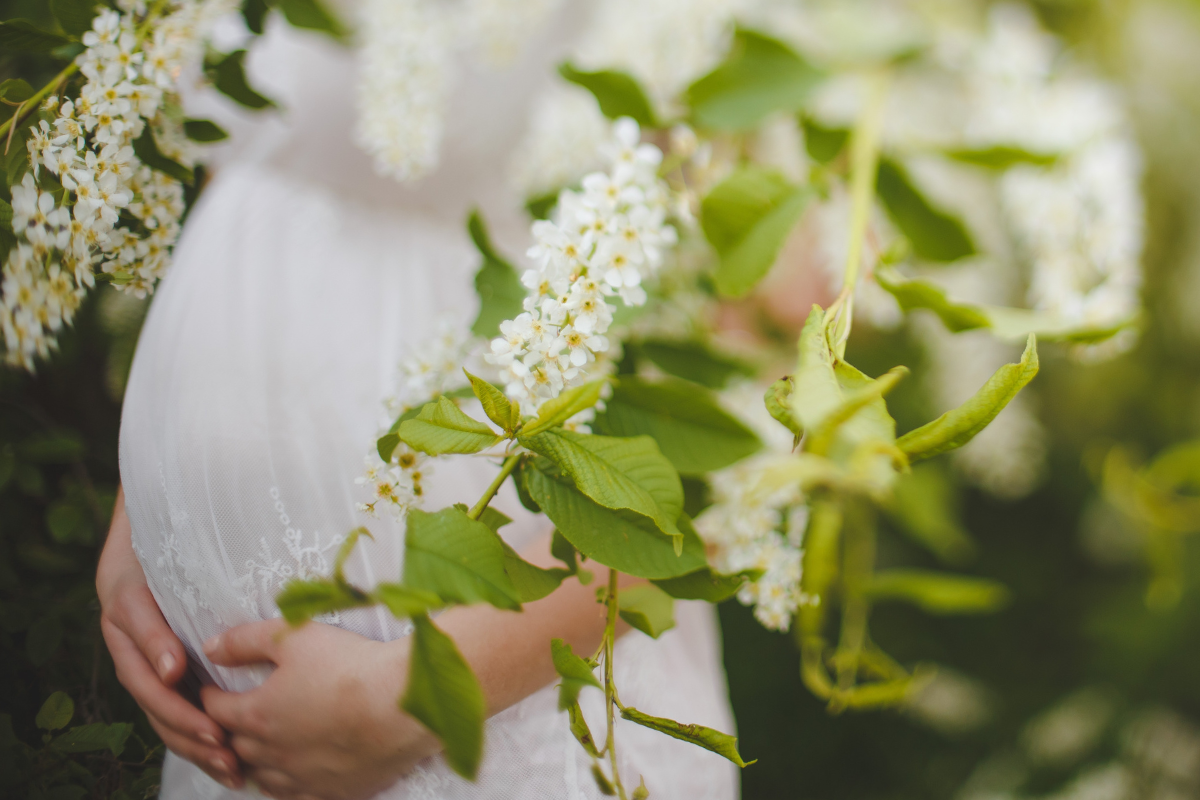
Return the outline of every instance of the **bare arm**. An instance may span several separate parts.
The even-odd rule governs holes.
[[[240,786],[242,781],[234,754],[225,744],[224,731],[207,715],[184,698],[175,688],[187,668],[185,648],[167,624],[149,589],[141,566],[132,550],[131,529],[121,489],[118,493],[109,533],[98,565],[96,585],[101,607],[101,629],[113,659],[118,679],[137,701],[168,748],[195,763],[225,785]]]
[[[289,629],[281,620],[237,627],[206,644],[206,655],[216,663],[229,666],[270,661],[278,667],[261,688],[237,695],[206,686],[202,693],[206,710],[231,733],[231,745],[244,762],[245,775],[276,798],[366,798],[395,781],[421,759],[439,750],[438,741],[423,727],[398,709],[395,701],[403,692],[407,675],[408,639],[382,644],[330,626],[311,623],[299,629]],[[481,681],[491,715],[505,709],[550,683],[555,677],[549,643],[556,636],[570,642],[577,652],[592,654],[601,642],[605,624],[604,607],[597,601],[595,587],[570,579],[551,596],[526,605],[520,614],[482,606],[458,607],[437,618],[437,625],[453,638]],[[530,561],[546,567],[552,564],[548,535],[523,555]]]

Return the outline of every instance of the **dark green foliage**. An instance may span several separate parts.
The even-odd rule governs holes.
[[[913,184],[902,166],[888,159],[882,159],[879,165],[877,180],[877,192],[889,215],[910,243],[916,255],[929,261],[947,262],[973,255],[976,251],[972,239],[961,221],[930,203]]]
[[[186,119],[183,124],[185,133],[192,140],[205,143],[219,141],[228,138],[228,133],[217,124],[208,120],[200,119]]]
[[[205,60],[205,70],[216,89],[241,105],[251,109],[258,110],[276,106],[274,101],[251,88],[247,81],[243,64],[247,50],[237,50],[225,55],[219,55]]]
[[[98,607],[94,586],[96,557],[107,529],[118,479],[116,453],[120,391],[145,303],[116,297],[113,289],[103,288],[93,293],[61,340],[61,351],[33,375],[0,367],[0,688],[0,797],[77,797],[92,800],[142,800],[156,795],[163,748],[133,700],[117,682],[98,625]]]
[[[192,170],[162,154],[159,149],[151,125],[146,125],[141,135],[133,143],[133,148],[136,155],[144,164],[173,178],[185,184],[191,184],[194,180],[194,175]]]

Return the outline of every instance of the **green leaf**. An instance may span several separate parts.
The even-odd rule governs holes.
[[[736,594],[746,580],[753,580],[762,575],[759,571],[746,572],[729,575],[717,573],[707,566],[699,570],[675,578],[656,580],[652,582],[669,595],[677,599],[692,600],[703,600],[710,603],[719,603]]]
[[[579,570],[578,559],[578,552],[572,544],[557,529],[553,532],[551,544],[551,553],[553,557],[564,563],[573,575]]]
[[[565,391],[558,396],[543,403],[536,419],[524,426],[521,436],[529,437],[564,424],[569,419],[582,411],[594,407],[600,399],[601,391],[607,380],[594,381]]]
[[[41,29],[28,20],[20,19],[0,21],[0,49],[7,53],[24,52],[33,52],[44,53],[71,42],[67,37]]]
[[[40,709],[35,719],[35,723],[39,729],[50,731],[58,730],[67,727],[74,714],[74,704],[71,698],[65,693],[60,690],[50,695]]]
[[[584,749],[587,754],[597,760],[600,756],[589,728],[579,705],[575,703],[568,708],[570,730],[572,734]]]
[[[593,673],[593,667],[585,660],[573,652],[571,645],[559,638],[553,638],[551,644],[551,650],[554,667],[561,678],[558,705],[559,710],[566,710],[577,703],[579,692],[586,686],[592,686],[598,689],[603,688]]]
[[[686,741],[723,756],[739,767],[744,767],[757,762],[744,762],[737,750],[737,738],[701,725],[680,723],[669,719],[651,716],[630,707],[621,710],[622,718],[681,740]]]
[[[396,618],[410,618],[444,606],[442,600],[434,593],[395,583],[380,583],[370,594],[370,600],[385,605]]]
[[[432,592],[447,601],[468,604],[485,601],[501,609],[520,610],[520,600],[518,592],[505,568],[507,562],[503,541],[484,523],[470,519],[461,509],[450,507],[431,514],[415,508],[408,513],[403,584],[408,587]]]
[[[607,778],[598,762],[593,762],[591,769],[591,773],[600,794],[604,796],[615,796],[617,792],[611,781]]]
[[[348,37],[348,31],[345,27],[325,4],[319,0],[280,0],[279,5],[289,23],[294,27],[315,30],[325,33],[340,41],[345,41]]]
[[[1122,331],[1137,325],[1138,319],[1136,313],[1132,317],[1099,327],[1082,325],[1062,319],[1049,312],[992,306],[985,309],[993,332],[998,338],[1020,342],[1033,333],[1041,340],[1082,344],[1094,344],[1108,339]]]
[[[91,544],[93,540],[93,531],[89,514],[76,503],[68,501],[57,501],[50,506],[46,515],[46,523],[53,539],[60,544]]]
[[[974,149],[964,148],[947,150],[945,154],[950,158],[961,162],[994,170],[1003,171],[1019,164],[1029,164],[1037,166],[1050,166],[1058,161],[1057,155],[1045,153],[1036,153],[1025,149],[1002,145]]]
[[[873,600],[898,600],[912,603],[929,613],[946,615],[986,613],[995,612],[1007,604],[1009,597],[1007,588],[996,581],[913,569],[891,569],[875,573],[866,589],[867,596]]]
[[[440,455],[448,453],[475,453],[492,446],[503,440],[502,436],[497,435],[489,426],[472,418],[460,410],[454,402],[442,395],[434,402],[426,404],[415,418],[402,422],[397,431],[399,439],[415,449],[431,455]]]
[[[474,781],[482,755],[484,722],[486,713],[486,702],[478,681],[452,640],[432,623],[425,614],[413,617],[414,630],[407,689],[400,701],[400,707],[432,731],[442,742],[446,759],[453,770],[465,778]]]
[[[124,748],[126,740],[132,732],[132,725],[128,723],[118,723],[110,726],[103,723],[93,723],[88,725],[78,726],[55,738],[52,742],[53,747],[65,753],[79,753],[109,750],[115,755],[120,755]]]
[[[810,429],[806,449],[813,453],[822,454],[828,452],[836,436],[843,431],[843,426],[853,427],[858,413],[873,408],[876,418],[873,431],[862,430],[863,438],[872,437],[889,442],[894,441],[894,426],[881,399],[910,371],[904,366],[896,367],[877,379],[871,379],[844,363],[839,363],[834,369],[840,385],[845,389],[849,383],[855,386],[848,392],[843,392],[843,400],[824,417],[820,424]],[[880,410],[887,421],[879,419]]]
[[[706,237],[721,258],[715,279],[718,292],[724,296],[741,297],[751,290],[769,271],[811,195],[805,188],[792,186],[778,171],[755,166],[747,166],[739,169],[716,186],[703,200],[701,206],[701,223]]]
[[[548,462],[536,460],[520,470],[519,479],[525,491],[555,524],[562,535],[581,553],[593,560],[627,574],[649,578],[669,578],[695,571],[706,565],[703,544],[690,528],[682,527],[683,539],[682,554],[676,555],[672,538],[664,535],[648,519],[627,511],[614,511],[601,506],[580,492]]]
[[[680,537],[675,522],[682,510],[683,494],[678,475],[650,437],[623,438],[573,433],[562,429],[553,429],[530,437],[522,436],[520,440],[525,447],[548,458],[573,481],[575,488],[600,505],[613,510],[627,509],[648,519],[662,532],[673,537]]]
[[[245,49],[232,52],[214,61],[206,61],[206,72],[216,89],[238,103],[248,108],[257,110],[277,106],[274,101],[251,88],[247,82],[244,69]]]
[[[877,269],[874,277],[881,287],[893,295],[903,310],[908,311],[920,308],[928,309],[938,315],[948,330],[957,332],[990,326],[990,319],[982,307],[950,301],[942,289],[927,281],[907,279],[892,270]]]
[[[619,614],[623,620],[633,627],[656,639],[664,632],[676,626],[673,614],[674,599],[662,589],[652,584],[646,584],[623,589],[619,594]]]
[[[129,736],[133,733],[133,723],[114,723],[108,726],[107,733],[108,747],[114,756],[120,756],[124,749]]]
[[[501,322],[516,318],[523,310],[523,302],[527,293],[516,270],[509,261],[499,254],[492,245],[484,222],[478,210],[473,210],[468,219],[468,231],[473,242],[483,258],[481,265],[475,277],[475,288],[480,301],[480,310],[470,330],[474,335],[486,338],[497,337]]]
[[[662,453],[681,475],[700,475],[726,467],[761,449],[762,444],[754,432],[721,408],[714,396],[702,387],[678,379],[650,380],[629,376],[617,382],[603,414],[598,417],[594,427],[599,432],[620,437],[647,435],[654,439]]]
[[[519,600],[523,603],[536,601],[549,595],[561,585],[562,581],[571,575],[572,571],[561,568],[543,569],[524,560],[506,543],[502,542],[505,552],[505,571],[509,576],[516,590]]]
[[[346,561],[353,551],[360,537],[364,536],[373,540],[372,536],[368,529],[360,526],[349,532],[336,553],[333,568],[333,574],[334,580],[345,583],[344,566]]]
[[[702,127],[720,130],[747,130],[755,127],[768,116],[777,112],[794,112],[803,109],[822,75],[782,42],[759,33],[739,28],[727,58],[710,73],[690,85],[685,95],[693,120]]]
[[[805,138],[805,145],[808,155],[815,161],[822,164],[830,164],[843,150],[850,137],[850,131],[845,129],[826,128],[807,116],[802,116],[801,121]]]
[[[891,218],[910,243],[916,255],[927,260],[945,262],[957,260],[974,254],[976,250],[973,242],[960,220],[932,205],[913,185],[905,171],[899,164],[888,159],[882,159],[879,164],[877,179],[877,192]]]
[[[590,72],[578,70],[569,62],[565,62],[557,69],[563,78],[591,92],[596,99],[603,114],[610,119],[630,117],[644,127],[655,127],[657,123],[654,111],[643,89],[633,77],[623,71],[603,70]]]
[[[132,144],[135,155],[145,164],[153,169],[165,174],[184,184],[191,185],[194,181],[194,174],[192,170],[162,154],[159,149],[151,126],[146,124],[142,133]]]
[[[842,394],[833,365],[833,356],[829,348],[825,332],[825,311],[814,305],[802,330],[798,345],[799,353],[797,370],[792,379],[793,387],[789,400],[793,418],[804,429],[815,429],[842,403]]]
[[[23,79],[16,78],[4,80],[0,85],[0,97],[13,103],[20,103],[32,97],[35,92],[31,85]]]
[[[228,138],[228,133],[218,125],[210,120],[200,119],[184,119],[183,126],[185,134],[191,140],[204,143],[220,141]]]
[[[400,442],[399,434],[395,433],[388,433],[378,439],[376,444],[377,452],[385,464],[390,463],[392,455]]]
[[[950,564],[963,564],[975,554],[975,545],[960,523],[954,503],[955,495],[954,489],[944,471],[932,462],[918,465],[907,474],[900,476],[894,487],[892,500],[887,509],[889,515],[909,538],[926,548],[940,560]]]
[[[716,352],[701,341],[646,340],[638,343],[627,343],[625,348],[651,361],[665,372],[712,389],[721,389],[735,375],[751,376],[755,373],[753,367],[738,359]]]
[[[559,192],[557,191],[548,192],[528,199],[525,204],[525,208],[530,217],[535,220],[544,219],[548,219],[558,201]]]
[[[16,244],[16,238],[12,226],[12,208],[10,204],[4,200],[0,200],[0,264],[5,261],[9,252]]]
[[[318,615],[368,605],[370,601],[365,594],[342,582],[326,579],[290,580],[276,596],[275,602],[286,621],[292,625],[299,625]]]
[[[265,17],[277,0],[243,0],[241,9],[246,26],[253,34],[260,35],[264,32]]]
[[[793,389],[793,382],[791,376],[786,376],[769,386],[764,395],[764,404],[769,414],[792,432],[796,438],[803,435],[803,429],[792,413],[790,399]]]
[[[520,423],[520,408],[518,402],[509,400],[504,394],[492,384],[473,375],[464,369],[475,395],[479,400],[485,412],[489,418],[511,436]]]
[[[1037,373],[1039,366],[1035,336],[1030,334],[1020,363],[1003,365],[970,400],[933,421],[901,437],[896,444],[913,462],[940,454],[963,446],[988,425],[995,417]]]
[[[50,7],[53,14],[65,32],[74,36],[79,36],[92,28],[93,19],[96,14],[96,8],[98,4],[96,0],[50,0]]]

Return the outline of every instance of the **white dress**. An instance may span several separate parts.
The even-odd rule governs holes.
[[[170,272],[156,295],[139,343],[126,394],[120,442],[121,473],[136,551],[165,618],[187,647],[195,671],[228,691],[252,688],[267,676],[266,668],[218,669],[204,659],[200,643],[231,626],[279,616],[272,597],[297,572],[327,572],[341,535],[367,521],[354,505],[364,499],[356,485],[404,353],[427,337],[439,313],[470,321],[477,303],[470,283],[479,260],[465,234],[465,214],[478,204],[509,253],[524,250],[528,225],[504,177],[504,163],[523,131],[533,95],[548,84],[564,35],[547,32],[510,70],[490,73],[465,64],[451,103],[440,169],[411,189],[374,175],[366,156],[352,146],[354,55],[319,36],[273,23],[248,59],[251,79],[286,110],[251,115],[214,96],[194,98],[189,114],[217,118],[234,136],[215,157],[220,167],[188,220]],[[380,798],[598,798],[586,757],[571,736],[551,685],[490,719],[483,762],[475,784],[455,776],[439,756],[428,759]],[[648,712],[732,731],[714,613],[708,605],[679,602],[676,628],[655,641],[634,631],[617,646],[617,679],[623,699]],[[736,768],[716,755],[636,726],[617,722],[622,773],[634,786],[642,774],[653,798],[730,800],[738,795]],[[361,543],[347,570],[363,586],[399,577],[403,558],[401,525],[369,520],[376,541]],[[496,468],[462,458],[436,466],[426,509],[477,500]],[[161,796],[170,800],[251,796],[226,790],[184,760],[168,755]],[[336,625],[384,641],[407,633],[403,624],[374,609],[342,614]],[[548,530],[549,522],[524,512],[509,489],[495,503],[517,521],[504,530],[515,547]],[[602,696],[585,689],[584,707],[595,731],[602,720]]]

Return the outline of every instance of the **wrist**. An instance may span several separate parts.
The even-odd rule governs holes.
[[[368,708],[367,715],[378,741],[395,755],[396,776],[407,771],[414,763],[441,750],[441,744],[430,731],[401,709],[399,701],[407,687],[411,646],[411,636],[388,642],[369,642],[370,676],[368,680]]]

